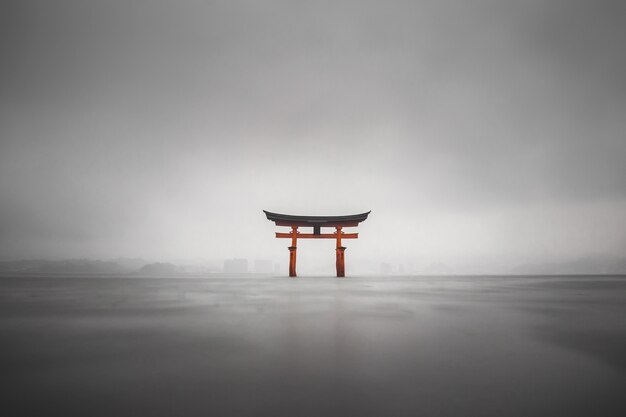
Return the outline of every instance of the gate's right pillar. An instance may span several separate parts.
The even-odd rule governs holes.
[[[297,277],[296,268],[296,259],[297,247],[293,246],[289,246],[291,247],[288,247],[290,253],[289,256],[289,277],[293,278]]]
[[[297,243],[297,226],[292,226],[292,232],[291,230],[292,240],[292,246],[288,247],[290,253],[289,262],[289,276],[294,278],[297,276],[296,269],[296,265]]]
[[[345,257],[344,253],[346,248],[342,246],[341,238],[342,230],[342,226],[337,226],[336,229],[336,265],[337,277],[345,277]]]

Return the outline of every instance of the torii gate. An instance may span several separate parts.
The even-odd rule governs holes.
[[[346,247],[342,246],[342,239],[354,239],[358,238],[358,233],[343,233],[342,227],[357,227],[360,222],[365,221],[371,211],[364,213],[354,215],[336,216],[305,216],[289,215],[274,213],[263,210],[268,220],[274,221],[277,226],[286,226],[291,227],[291,232],[287,233],[276,232],[276,238],[292,238],[291,246],[288,247],[290,253],[289,272],[289,277],[296,277],[296,261],[297,239],[307,238],[336,239],[336,263],[337,277],[345,277],[344,254]],[[313,233],[302,233],[298,232],[298,227],[313,227]],[[337,230],[332,233],[321,233],[321,227],[333,227]]]

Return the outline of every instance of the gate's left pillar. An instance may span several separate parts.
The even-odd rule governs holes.
[[[296,270],[296,257],[297,247],[293,246],[289,246],[291,247],[288,247],[290,253],[289,262],[289,277],[297,277]]]
[[[345,258],[344,254],[346,247],[341,246],[336,248],[336,267],[337,277],[345,277]]]

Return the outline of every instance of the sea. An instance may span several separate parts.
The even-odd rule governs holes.
[[[250,276],[141,277],[117,275],[9,275],[0,276],[0,380],[2,384],[2,415],[9,416],[394,416],[626,416],[626,276],[474,276],[306,277]]]

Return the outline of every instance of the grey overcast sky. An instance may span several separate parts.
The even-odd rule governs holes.
[[[0,259],[137,256],[165,260],[181,259],[268,258],[286,263],[288,242],[272,238],[275,227],[263,217],[261,209],[296,214],[345,214],[373,210],[357,241],[348,242],[347,261],[438,263],[488,270],[492,267],[584,257],[624,255],[626,240],[626,2],[616,0],[370,1],[46,1],[2,1],[0,16]],[[333,258],[332,241],[302,243],[313,256]]]

